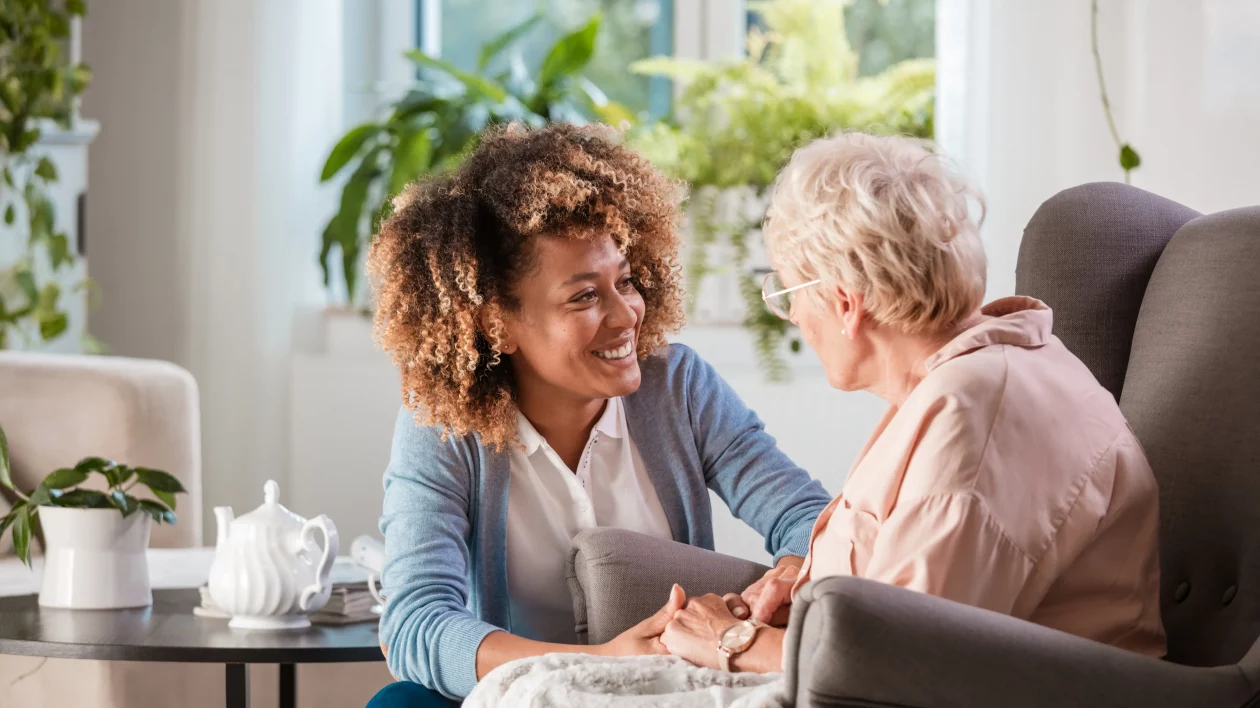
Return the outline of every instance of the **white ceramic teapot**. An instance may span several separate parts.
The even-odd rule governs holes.
[[[308,521],[278,503],[279,490],[276,482],[269,480],[264,485],[264,505],[234,520],[231,507],[216,507],[217,533],[216,551],[209,578],[210,595],[216,606],[231,615],[232,628],[273,630],[306,628],[310,625],[308,615],[326,605],[332,589],[330,577],[339,544],[336,526],[325,514]],[[325,538],[322,548],[314,542],[320,530]]]

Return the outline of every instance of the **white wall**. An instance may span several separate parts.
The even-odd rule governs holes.
[[[101,285],[105,302],[91,326],[113,353],[173,360],[193,372],[201,388],[205,505],[231,504],[244,511],[261,502],[261,482],[270,477],[288,482],[288,363],[294,340],[302,335],[297,303],[322,298],[314,265],[320,227],[333,202],[316,184],[320,160],[341,127],[340,0],[183,0],[169,3],[117,0],[85,20],[84,58],[96,70],[96,79],[84,100],[84,115],[101,119],[103,129],[91,162],[88,226],[93,275]]]
[[[1260,4],[1252,0],[1151,0],[1135,3],[1131,13],[1133,29],[1129,52],[1128,120],[1135,143],[1143,150],[1144,166],[1135,174],[1134,183],[1205,212],[1260,204]]]
[[[997,297],[1014,291],[1014,268],[1023,227],[1039,205],[1059,190],[1089,181],[1123,179],[1101,105],[1090,45],[1090,0],[1003,2],[996,0],[939,0],[938,51],[941,63],[938,125],[941,143],[980,183],[988,198],[989,218],[984,232],[990,259],[989,297]],[[1260,5],[1252,0],[1100,0],[1099,36],[1108,90],[1121,138],[1130,141],[1142,155],[1143,165],[1133,173],[1133,184],[1206,212],[1260,203],[1260,45]]]
[[[82,99],[82,113],[101,122],[102,131],[91,147],[85,221],[92,275],[103,291],[100,307],[91,313],[91,329],[115,354],[142,356],[186,363],[184,332],[189,293],[183,282],[183,243],[179,232],[176,176],[183,139],[179,120],[182,53],[182,26],[188,10],[187,2],[151,3],[144,0],[113,0],[108,12],[92,12],[83,20],[83,56],[94,72],[93,83]]]

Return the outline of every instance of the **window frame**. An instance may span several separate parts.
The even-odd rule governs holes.
[[[659,0],[662,16],[652,28],[648,55],[704,59],[741,56],[744,50],[744,37],[746,33],[746,0]],[[414,4],[408,24],[413,27],[411,44],[404,47],[382,45],[381,61],[388,61],[387,54],[397,57],[414,46],[434,57],[441,57],[441,22],[442,0],[412,0]],[[648,113],[651,119],[663,118],[672,109],[673,85],[667,78],[652,77],[649,88]],[[382,25],[378,32],[382,38],[394,35],[385,25],[399,25],[397,14],[380,12],[377,19]],[[392,3],[398,0],[377,0],[377,2]]]

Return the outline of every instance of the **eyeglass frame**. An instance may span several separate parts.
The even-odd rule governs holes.
[[[782,319],[790,319],[790,306],[788,309],[788,315],[781,314],[770,302],[770,299],[781,296],[816,285],[822,282],[821,279],[817,279],[771,293],[767,293],[766,289],[769,284],[770,279],[776,276],[776,272],[772,271],[767,274],[763,280],[762,289],[762,298],[768,309],[774,314]]]

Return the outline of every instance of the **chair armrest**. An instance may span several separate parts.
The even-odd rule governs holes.
[[[1250,686],[1237,667],[1193,668],[1165,662],[996,613],[893,586],[853,577],[832,577],[805,585],[795,600],[784,650],[788,696],[795,696],[797,708],[840,705],[892,705],[908,708],[963,706],[971,708],[1061,708],[1065,706],[1139,706],[1165,708],[1220,708],[1241,706],[1251,695]]]
[[[567,578],[573,602],[577,633],[581,643],[596,644],[606,642],[660,609],[668,599],[670,588],[675,583],[681,585],[689,596],[716,593],[740,592],[769,570],[766,566],[699,548],[622,529],[600,528],[581,532],[573,539],[567,567]]]

